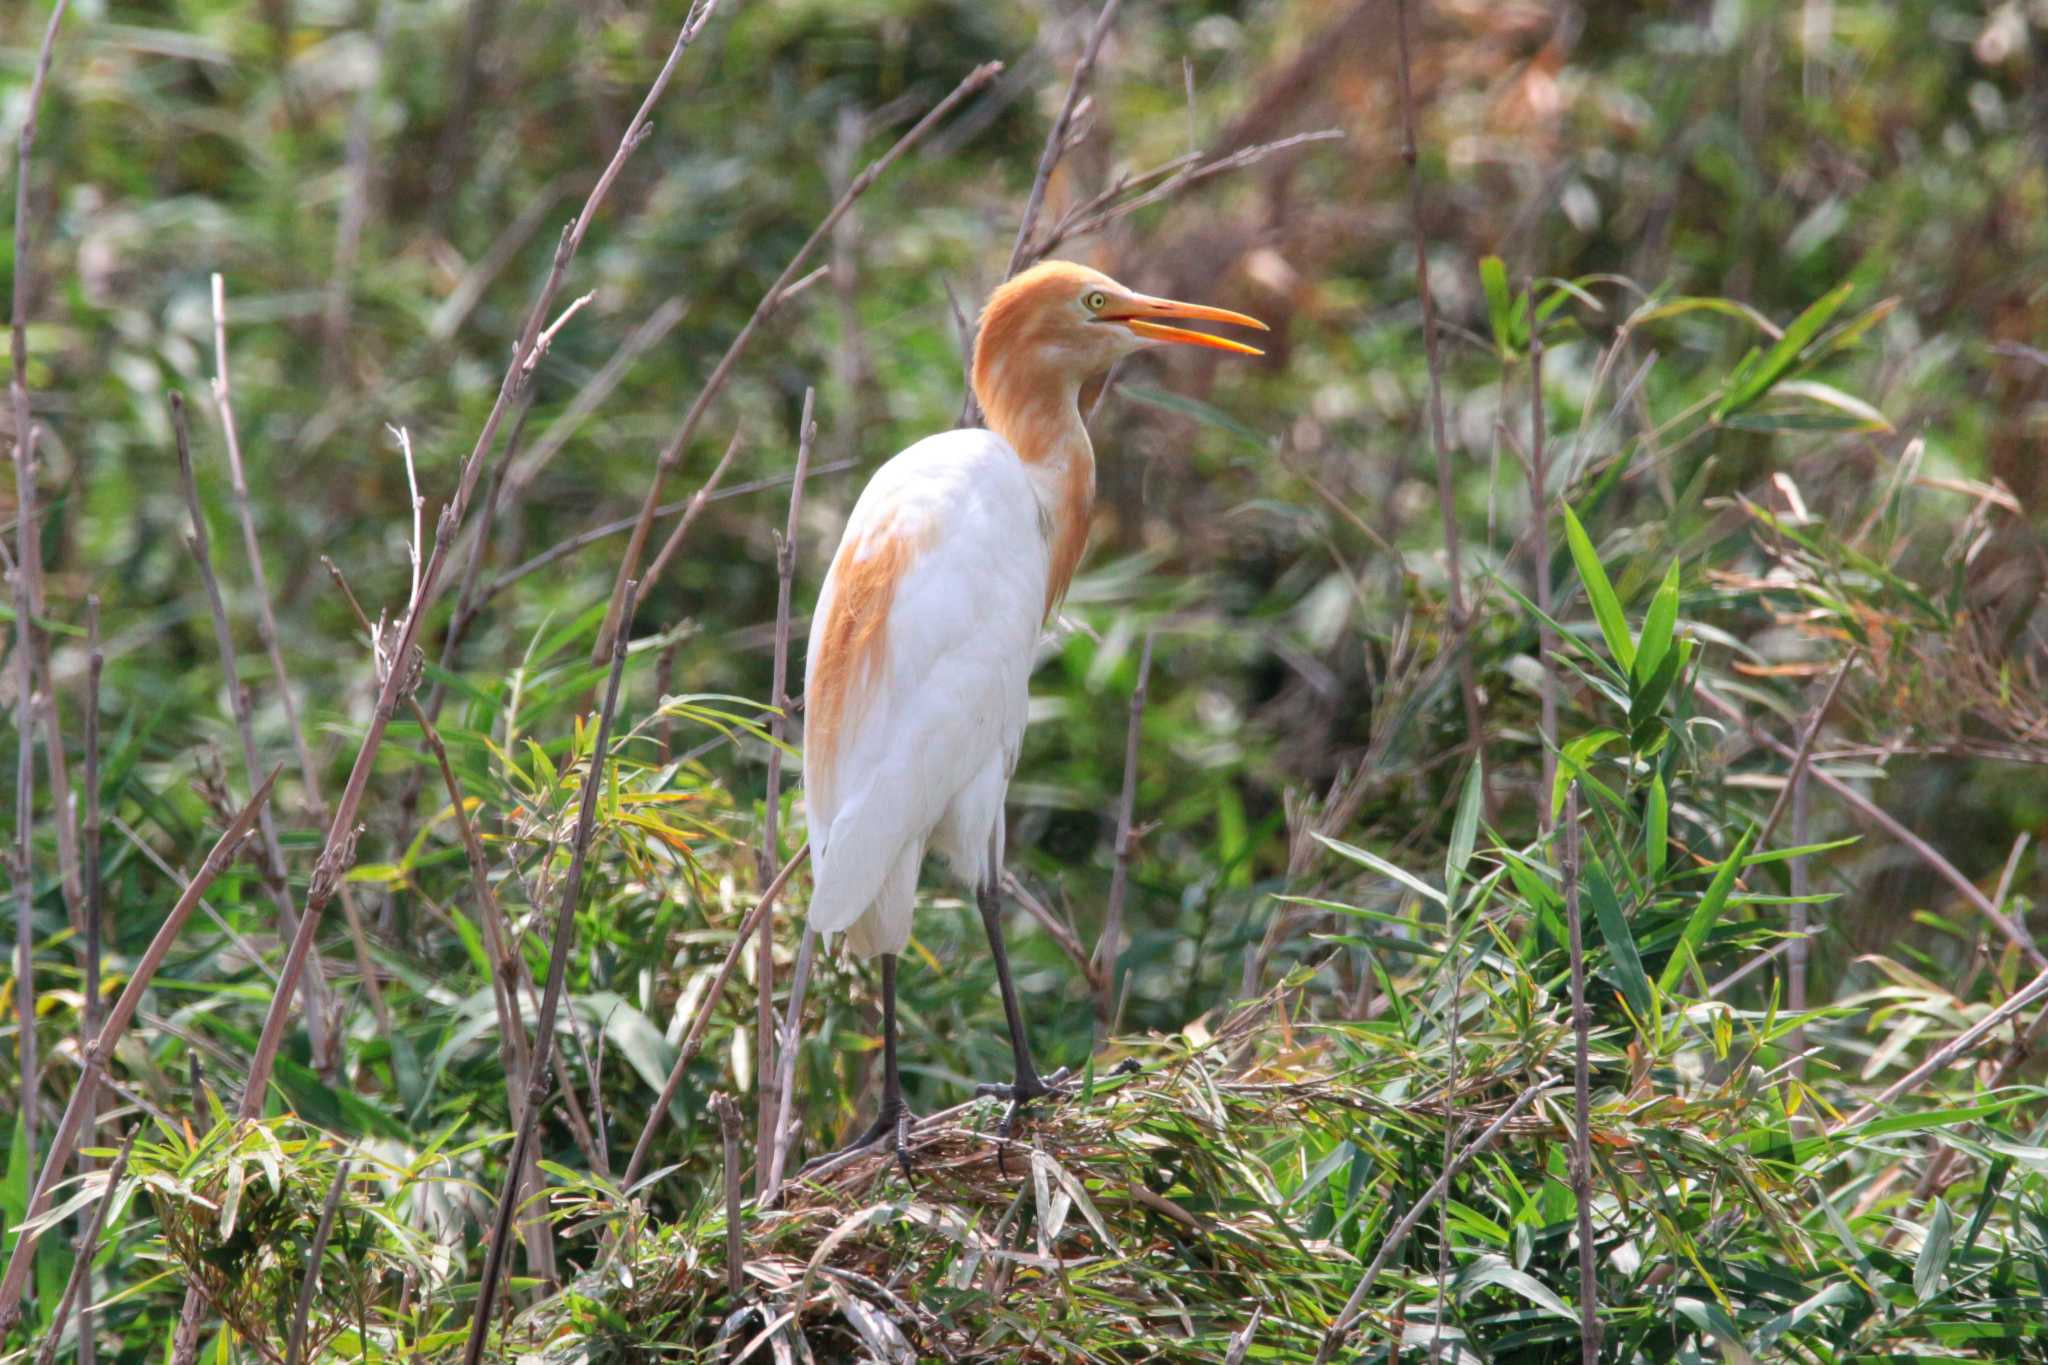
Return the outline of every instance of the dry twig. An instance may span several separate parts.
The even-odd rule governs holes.
[[[732,945],[699,1004],[672,1069],[648,1116],[620,1184],[630,1192],[641,1176],[654,1139],[680,1086],[687,1068],[701,1049],[703,1033],[737,962],[761,918],[768,913],[796,870],[807,860],[810,850],[807,843],[783,866],[736,931]]]
[[[781,860],[779,824],[782,758],[793,702],[787,691],[791,604],[804,484],[816,431],[813,388],[807,386],[801,413],[786,530],[777,540],[778,589],[771,699],[774,709],[770,724],[763,829],[756,860],[758,878],[765,883]],[[770,1079],[775,1069],[773,913],[762,915],[757,932],[757,1063],[755,1072],[758,1096],[756,1150],[764,1154],[772,1143],[777,1087]]]
[[[465,1351],[465,1365],[480,1365],[502,1272],[541,1105],[547,1096],[556,1017],[564,990],[567,964],[598,803],[605,786],[605,769],[627,651],[627,633],[621,630],[615,642],[605,696],[598,721],[572,845],[570,865],[560,892],[560,904],[535,1029],[540,1045],[534,1049],[504,1186],[500,1191],[494,1225],[480,1277],[476,1309]],[[629,615],[637,593],[638,581],[628,582],[624,606]]]
[[[711,1096],[711,1106],[719,1121],[722,1140],[726,1216],[727,1286],[729,1294],[736,1305],[743,1288],[743,1255],[741,1181],[739,1142],[742,1121],[736,1105],[722,1092]]]
[[[1971,906],[2024,954],[2036,969],[2048,973],[2048,960],[2022,924],[2002,912],[1977,885],[1930,845],[1854,787],[1821,767],[1808,767],[1808,774],[1910,851],[1958,891]],[[1796,759],[1796,751],[1757,727],[1740,709],[1712,692],[1704,683],[1696,683],[1694,694],[1718,713],[1738,723],[1755,740],[1788,759]]]
[[[1115,862],[1107,898],[1103,930],[1093,957],[1101,978],[1096,994],[1098,1014],[1105,1028],[1113,1026],[1116,967],[1121,952],[1122,914],[1128,885],[1129,867],[1135,853],[1137,836],[1133,829],[1137,770],[1141,744],[1141,733],[1153,653],[1154,634],[1148,629],[1143,642],[1136,681],[1130,704],[1115,846]]]
[[[22,1086],[21,1119],[29,1151],[37,1142],[37,1064],[33,975],[33,828],[36,614],[42,605],[40,548],[35,495],[34,432],[26,380],[30,171],[39,108],[67,0],[57,0],[45,29],[27,97],[27,110],[17,143],[12,292],[10,315],[10,381],[17,504],[17,531],[14,594],[18,675],[15,720],[19,734],[16,798],[17,847],[16,888],[16,1001]],[[69,884],[64,873],[67,813],[56,789],[64,778],[61,741],[50,750],[54,821],[60,839],[60,883]],[[50,725],[55,726],[56,705],[53,691],[44,701]]]
[[[35,1365],[53,1365],[71,1310],[88,1282],[109,1209],[125,1173],[131,1151],[140,1130],[139,1126],[130,1132],[106,1178],[102,1194],[92,1206],[75,1251],[72,1269],[64,1290],[49,1319],[44,1340],[35,1359]],[[93,1320],[89,1305],[81,1310],[78,1345],[80,1357],[84,1358],[90,1349]]]
[[[253,788],[261,771],[248,694],[240,679],[238,657],[224,601],[211,558],[209,536],[192,463],[183,394],[174,390],[168,395],[181,481],[192,525],[186,544],[197,566],[207,599],[216,645],[224,670],[231,714],[239,737],[245,776]],[[297,934],[300,918],[291,898],[287,869],[272,810],[266,805],[258,820],[265,855],[265,885],[278,912],[280,937]],[[330,1022],[324,974],[316,957],[298,986],[305,1004],[313,1054],[323,1070],[335,1060],[327,1044]],[[388,1014],[379,1013],[386,1040],[390,1038]],[[364,963],[366,983],[375,980]]]
[[[303,1354],[312,1304],[319,1282],[324,1255],[350,1171],[351,1162],[344,1159],[336,1170],[311,1242],[306,1252],[306,1266],[297,1298],[285,1356],[285,1365],[297,1365]]]
[[[1326,1365],[1355,1328],[1363,1306],[1387,1260],[1398,1250],[1423,1216],[1444,1195],[1455,1178],[1477,1156],[1486,1150],[1524,1108],[1551,1092],[1548,1077],[1529,1086],[1471,1142],[1462,1149],[1434,1183],[1383,1238],[1380,1249],[1324,1337],[1315,1358],[1315,1365]]]

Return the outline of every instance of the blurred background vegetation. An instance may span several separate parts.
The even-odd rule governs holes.
[[[1543,309],[1540,394],[1552,494],[1576,506],[1633,620],[1675,560],[1699,676],[1789,746],[1830,677],[1851,660],[1814,761],[1914,832],[2023,926],[2042,879],[2032,839],[2048,819],[2041,607],[2048,394],[2048,9],[2036,0],[1428,4],[1415,21],[1421,228],[1441,331],[1444,415],[1465,620],[1451,604],[1389,2],[1130,3],[1111,28],[1040,226],[1134,171],[1335,129],[1198,182],[1058,248],[1142,290],[1245,310],[1274,325],[1263,361],[1145,355],[1121,369],[1094,421],[1102,487],[1092,552],[1046,648],[1010,813],[1012,872],[1045,915],[1011,917],[1027,1013],[1042,1059],[1079,1066],[1106,1033],[1174,1035],[1287,978],[1304,1020],[1382,1019],[1416,958],[1281,894],[1411,915],[1422,903],[1311,835],[1441,868],[1471,759],[1482,755],[1488,846],[1521,847],[1548,835],[1532,544],[1529,294]],[[210,275],[225,277],[234,412],[297,710],[330,801],[354,757],[375,693],[364,637],[324,558],[376,617],[403,609],[413,509],[393,426],[410,434],[429,534],[487,411],[554,242],[616,146],[684,18],[681,0],[561,6],[525,0],[75,0],[60,36],[27,191],[26,301],[54,691],[75,762],[85,694],[84,601],[101,599],[108,972],[140,951],[216,827],[247,795],[222,666],[191,554],[165,391],[189,395],[197,473],[264,761],[287,763],[275,809],[298,898],[322,841],[263,649],[217,419]],[[1042,144],[1097,11],[1089,5],[728,0],[689,54],[576,260],[562,298],[593,296],[555,337],[511,433],[481,581],[638,508],[660,451],[737,330],[848,181],[978,62],[1007,69],[858,201],[812,262],[830,270],[772,314],[666,485],[686,497],[738,440],[724,487],[636,610],[616,771],[631,801],[606,807],[572,963],[567,1081],[601,1122],[549,1108],[543,1154],[579,1172],[621,1167],[758,876],[780,530],[805,389],[815,386],[819,433],[796,546],[798,630],[860,483],[885,457],[960,415],[964,327],[1002,272]],[[374,1012],[341,923],[322,942],[341,1025],[323,1052],[301,1027],[287,1039],[282,1102],[324,1130],[412,1151],[501,1132],[507,1092],[461,844],[421,729],[401,713],[376,768],[351,886],[383,1000]],[[1805,999],[1835,1002],[1826,1053],[1842,1084],[1889,1079],[2032,972],[1927,859],[1816,789],[1776,842],[1839,844],[1757,874],[1709,973],[1718,977],[1819,903]],[[586,662],[624,537],[614,533],[510,582],[444,658],[454,590],[427,621],[427,686],[507,911],[522,929],[552,902],[602,671]],[[204,1131],[254,1043],[279,942],[260,868],[244,861],[182,938],[121,1061],[131,1100]],[[1675,688],[1669,741],[1589,748],[1638,821],[1652,773],[1670,785],[1673,859],[1720,865],[1782,789],[1786,756]],[[914,1108],[939,1108],[1006,1064],[973,910],[935,883],[904,978],[905,1062]],[[702,1207],[720,1160],[705,1096],[755,1087],[751,961],[714,1017],[653,1163],[684,1171],[647,1195],[657,1215]],[[37,782],[33,886],[45,1110],[74,1082],[82,979],[46,766]],[[877,1021],[863,971],[826,962],[797,1086],[812,1147],[854,1130]],[[1128,703],[1151,635],[1123,950],[1108,1021],[1048,919],[1093,948],[1113,878]],[[19,3],[0,19],[0,128],[13,146],[48,5]],[[157,1357],[179,1284],[160,1281],[100,1314],[102,1353]],[[1600,645],[1553,515],[1547,567],[1571,636]],[[1567,676],[1561,742],[1612,723],[1595,676]],[[135,1213],[107,1293],[175,1252]],[[1759,353],[1818,302],[1827,312],[1759,388]],[[1735,992],[1760,1010],[1781,997],[1780,961]],[[801,838],[801,793],[783,780],[783,854]],[[489,1146],[464,1171],[494,1186]]]

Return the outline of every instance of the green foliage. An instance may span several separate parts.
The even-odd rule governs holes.
[[[538,1146],[562,1284],[524,1264],[494,1342],[503,1358],[1308,1360],[1390,1230],[1465,1140],[1531,1085],[1544,1096],[1453,1182],[1368,1295],[1352,1359],[1578,1360],[1565,888],[1557,854],[1566,789],[1577,784],[1585,859],[1578,892],[1590,962],[1598,1299],[1611,1361],[2040,1360],[2048,1310],[2048,1095],[2009,1030],[1852,1125],[1848,1116],[2034,974],[1920,853],[1876,829],[1816,778],[1760,844],[1814,700],[1807,686],[1850,666],[1814,763],[1864,795],[2023,923],[2039,897],[2048,688],[2037,642],[2048,173],[2038,155],[2040,15],[1961,2],[1588,10],[1567,36],[1523,6],[1436,10],[1417,27],[1424,226],[1438,311],[1464,616],[1452,611],[1432,468],[1405,178],[1390,156],[1391,69],[1372,6],[1126,6],[1047,212],[1181,155],[1337,123],[1345,137],[1208,179],[1062,249],[1143,289],[1230,304],[1275,325],[1269,360],[1214,370],[1148,356],[1125,367],[1093,417],[1101,486],[1094,550],[1033,677],[1033,720],[1011,794],[1011,869],[1044,915],[1011,915],[1024,1010],[1042,1060],[1076,1069],[1081,1093],[1034,1116],[999,1167],[989,1105],[952,1114],[906,1185],[885,1161],[799,1187],[780,1211],[744,1213],[744,1302],[727,1298],[721,1143],[708,1098],[724,1091],[751,1114],[759,1022],[755,955],[714,990],[763,874],[800,845],[800,708],[785,742],[777,849],[766,849],[776,486],[708,504],[634,622],[624,701],[610,751],[596,755],[590,659],[617,538],[575,549],[485,600],[462,642],[442,656],[450,602],[428,622],[421,699],[441,756],[402,706],[369,776],[365,828],[319,951],[338,1017],[319,1051],[298,1019],[286,1039],[266,1119],[225,1119],[282,957],[276,908],[256,860],[234,862],[180,938],[114,1060],[106,1119],[142,1132],[91,1280],[101,1360],[162,1360],[187,1282],[207,1294],[209,1361],[277,1359],[339,1162],[351,1162],[309,1325],[317,1359],[458,1359],[584,784],[603,784]],[[148,9],[73,4],[29,180],[29,379],[42,448],[46,615],[75,804],[85,672],[82,600],[103,598],[102,856],[111,998],[243,789],[230,684],[253,698],[263,762],[295,754],[262,641],[207,384],[215,372],[207,274],[225,275],[235,412],[294,695],[325,799],[288,762],[274,814],[299,902],[367,718],[363,635],[315,558],[332,558],[385,619],[404,601],[414,507],[385,423],[405,426],[435,506],[452,490],[549,250],[645,90],[682,17],[682,0],[598,10],[533,1]],[[505,435],[511,473],[478,582],[630,512],[684,409],[769,282],[866,159],[981,60],[1011,75],[866,197],[831,244],[829,273],[768,318],[668,495],[685,497],[743,433],[727,488],[786,474],[806,386],[816,386],[822,432],[798,530],[797,634],[860,480],[891,452],[956,420],[968,313],[994,280],[1074,52],[1064,17],[965,4],[728,4],[657,113],[564,286],[592,301],[557,334]],[[922,1113],[1007,1072],[979,916],[933,871],[902,972],[902,1053]],[[41,1076],[25,1084],[11,966],[0,1205],[15,1236],[37,1154],[16,1095],[41,1098],[41,1136],[78,1077],[81,922],[61,877],[47,764],[38,765],[29,889]],[[879,1044],[872,974],[830,954],[798,1041],[799,1159],[863,1127]],[[1154,634],[1114,1017],[1101,1019],[1069,943],[1086,957],[1113,873],[1126,703]],[[191,394],[205,514],[241,648],[239,679],[223,675],[173,485],[163,391]],[[71,1222],[105,1191],[103,1175],[60,1189],[16,1348],[35,1343],[66,1273]],[[646,1177],[618,1189],[688,1028],[707,1011]],[[1,16],[11,75],[26,70],[41,5]],[[793,963],[797,915],[773,930],[778,979]],[[342,209],[359,206],[360,247],[345,256]]]

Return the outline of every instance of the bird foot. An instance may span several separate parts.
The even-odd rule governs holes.
[[[1035,1073],[1028,1073],[1013,1083],[984,1083],[976,1087],[975,1097],[993,1097],[1007,1101],[1006,1111],[995,1127],[999,1173],[1007,1179],[1006,1152],[1018,1119],[1025,1107],[1035,1100],[1047,1097],[1064,1098],[1072,1092],[1065,1086],[1070,1071],[1063,1067],[1042,1078]]]
[[[837,1165],[844,1159],[864,1153],[886,1141],[891,1144],[898,1164],[906,1180],[911,1180],[913,1171],[909,1150],[910,1130],[917,1118],[908,1107],[899,1100],[892,1105],[886,1103],[872,1125],[858,1137],[840,1149],[812,1159],[797,1173],[801,1176],[820,1168]]]

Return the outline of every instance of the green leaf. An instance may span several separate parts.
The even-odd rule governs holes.
[[[1567,787],[1575,777],[1591,783],[1591,777],[1584,771],[1587,760],[1598,750],[1615,741],[1625,738],[1620,732],[1611,728],[1602,727],[1568,742],[1561,751],[1561,759],[1554,781],[1551,805],[1551,816],[1554,822],[1563,809]]]
[[[1944,1199],[1937,1195],[1929,1226],[1914,1270],[1914,1287],[1917,1304],[1925,1305],[1938,1293],[1947,1270],[1953,1248],[1954,1224],[1952,1212]]]
[[[1469,770],[1455,819],[1445,864],[1445,884],[1447,901],[1454,903],[1475,847],[1484,787],[1482,760],[1476,756]]]
[[[1659,986],[1665,993],[1672,990],[1689,964],[1695,960],[1697,951],[1725,906],[1750,843],[1757,831],[1753,825],[1740,837],[1732,853],[1718,867],[1712,880],[1686,924],[1678,944],[1660,975]]]
[[[1717,421],[1748,406],[1766,394],[1797,362],[1801,352],[1821,331],[1853,292],[1853,283],[1844,283],[1808,307],[1750,370],[1732,385],[1730,390],[1712,412]]]
[[[1505,1289],[1551,1313],[1572,1322],[1577,1322],[1577,1316],[1556,1293],[1533,1276],[1512,1266],[1503,1257],[1490,1254],[1480,1257],[1475,1268],[1460,1276],[1460,1300],[1481,1288],[1495,1286]]]
[[[26,1137],[26,1111],[18,1113],[10,1148],[8,1165],[4,1178],[0,1178],[0,1220],[4,1220],[5,1238],[0,1240],[0,1254],[10,1252],[29,1203],[34,1156]]]
[[[1319,842],[1345,858],[1359,863],[1396,881],[1440,907],[1448,906],[1446,895],[1410,873],[1366,850],[1318,833],[1314,836]]]
[[[1638,684],[1654,675],[1669,651],[1676,620],[1679,597],[1680,567],[1678,561],[1674,559],[1649,606],[1638,639],[1630,676]]]
[[[1669,837],[1668,833],[1669,803],[1667,791],[1661,773],[1653,778],[1647,803],[1646,820],[1646,859],[1652,881],[1661,877],[1667,861]]]
[[[1624,675],[1632,670],[1635,651],[1621,606],[1592,543],[1568,503],[1563,508],[1568,546],[1610,653]]]
[[[1674,299],[1636,313],[1628,322],[1631,327],[1702,310],[1717,312],[1746,321],[1759,330],[1774,337],[1780,335],[1768,318],[1750,306],[1726,298],[1686,296]]]
[[[1481,280],[1487,300],[1490,322],[1497,351],[1503,358],[1512,355],[1515,349],[1512,322],[1512,307],[1505,263],[1500,257],[1488,255],[1480,260],[1479,267]]]
[[[1638,1020],[1651,1019],[1653,994],[1627,919],[1604,867],[1598,858],[1589,858],[1583,870],[1582,883],[1588,899],[1592,901],[1596,919],[1627,1003]]]

